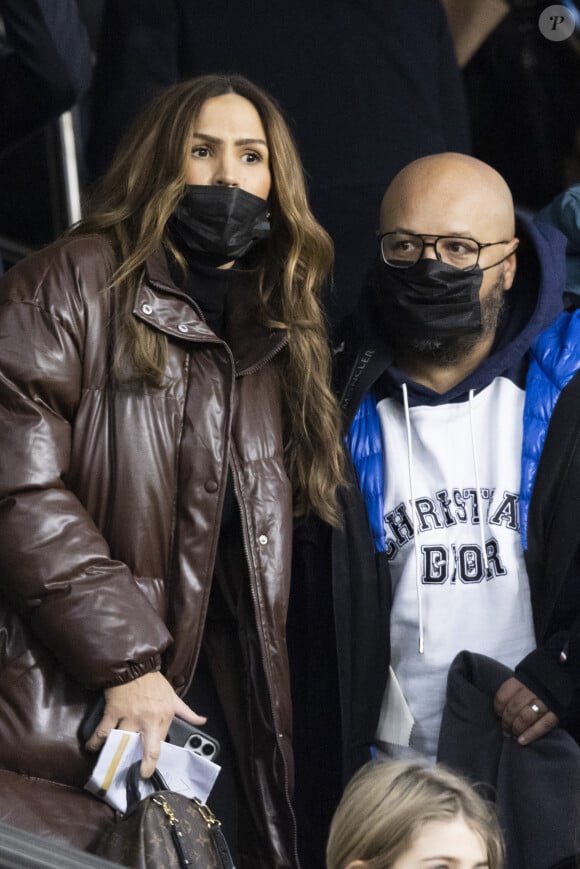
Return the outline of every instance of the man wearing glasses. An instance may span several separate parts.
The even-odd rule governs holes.
[[[333,612],[325,627],[322,600],[316,609],[317,662],[309,668],[309,682],[324,681],[315,668],[326,666],[326,684],[332,684],[332,667],[338,671],[337,699],[343,748],[342,761],[347,777],[374,746],[391,756],[437,759],[449,667],[460,652],[478,653],[508,669],[488,698],[492,727],[526,747],[562,723],[573,729],[574,697],[580,682],[580,512],[572,524],[567,500],[580,491],[580,468],[573,474],[580,423],[580,399],[570,401],[580,360],[580,313],[561,313],[564,278],[563,240],[552,228],[521,219],[516,227],[511,193],[502,177],[488,165],[462,154],[441,154],[416,160],[395,176],[382,201],[377,257],[346,335],[341,395],[354,483],[344,494],[344,531],[321,536],[296,552],[297,569],[306,588],[332,588]],[[322,652],[324,631],[336,639],[334,658]],[[328,703],[326,734],[337,729]],[[298,695],[296,720],[302,712]]]

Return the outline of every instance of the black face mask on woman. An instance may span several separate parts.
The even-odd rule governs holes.
[[[467,272],[437,260],[421,259],[413,266],[403,269],[390,266],[379,260],[373,268],[369,277],[375,300],[387,330],[402,337],[421,339],[444,339],[479,334],[482,329],[482,320],[479,293],[483,278],[483,270],[478,266]]]
[[[217,266],[238,259],[250,250],[253,245],[269,236],[271,228],[269,220],[269,205],[267,201],[238,187],[215,185],[188,185],[169,222],[170,229],[187,251],[208,261]]]

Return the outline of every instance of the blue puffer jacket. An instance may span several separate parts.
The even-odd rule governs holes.
[[[572,313],[565,312],[535,340],[530,350],[530,363],[526,384],[520,499],[522,546],[527,550],[527,521],[530,501],[538,465],[546,437],[551,416],[561,391],[580,368],[580,310]],[[372,391],[364,396],[348,432],[347,441],[364,495],[376,550],[385,552],[385,538],[383,516],[384,471],[382,458],[381,429],[376,400]]]
[[[580,309],[571,313],[562,313],[555,323],[537,338],[530,351],[531,360],[526,383],[526,398],[524,412],[524,434],[522,448],[522,463],[520,497],[522,546],[526,551],[528,544],[528,513],[539,461],[545,442],[551,417],[561,392],[580,367]]]

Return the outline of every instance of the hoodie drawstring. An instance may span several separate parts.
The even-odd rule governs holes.
[[[480,540],[481,544],[483,561],[486,574],[488,570],[489,564],[487,555],[485,539],[484,518],[482,507],[482,503],[479,478],[475,437],[475,428],[473,418],[473,398],[476,391],[469,389],[469,410],[470,428],[472,452],[476,487],[476,501],[479,518],[480,534]]]
[[[424,653],[424,634],[422,604],[421,587],[421,563],[419,543],[417,530],[414,522],[414,529],[413,533],[415,557],[415,578],[417,599],[419,626],[419,635],[418,646],[420,655]],[[410,415],[407,388],[405,383],[402,384],[403,401],[405,417],[408,453],[408,465],[409,485],[412,515],[414,515],[414,506],[415,502],[414,498],[413,481],[413,460]]]

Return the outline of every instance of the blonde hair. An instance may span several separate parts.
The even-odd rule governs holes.
[[[269,199],[272,229],[270,238],[260,246],[260,260],[257,265],[258,316],[270,328],[287,330],[289,341],[280,358],[285,428],[285,462],[293,488],[295,515],[304,515],[311,509],[330,524],[340,524],[336,490],[342,481],[343,463],[338,405],[330,389],[331,358],[321,303],[321,291],[332,267],[333,249],[329,236],[315,220],[308,206],[303,170],[293,139],[278,107],[266,93],[241,76],[206,75],[172,86],[161,94],[144,110],[125,136],[108,171],[94,195],[89,215],[74,228],[73,233],[102,233],[110,237],[120,263],[108,289],[114,302],[116,335],[114,371],[119,380],[141,379],[158,386],[164,381],[168,337],[150,328],[133,316],[134,299],[146,259],[163,244],[169,248],[183,266],[183,259],[169,239],[165,226],[185,189],[186,167],[191,147],[192,126],[206,100],[232,92],[249,100],[259,112],[269,147],[272,184]]]
[[[326,855],[328,869],[344,869],[351,862],[357,860],[363,861],[366,869],[387,869],[412,846],[412,842],[426,822],[452,820],[460,814],[467,824],[480,838],[484,844],[490,869],[502,869],[504,850],[501,832],[493,809],[474,789],[468,782],[440,765],[434,767],[399,761],[369,762],[358,771],[348,784],[331,823]]]

